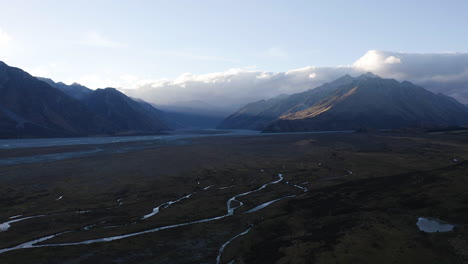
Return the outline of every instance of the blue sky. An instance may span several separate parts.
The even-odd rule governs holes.
[[[44,0],[40,1],[0,0],[0,59],[11,65],[23,68],[34,74],[50,77],[57,81],[77,81],[94,88],[105,86],[132,87],[140,80],[165,78],[174,79],[184,73],[204,74],[238,68],[279,72],[309,66],[332,66],[352,64],[370,49],[416,53],[468,52],[468,1],[246,1],[242,0],[234,1],[181,1],[123,1],[58,1]]]

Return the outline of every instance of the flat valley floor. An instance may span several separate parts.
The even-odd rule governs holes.
[[[175,141],[169,144],[156,141],[0,150],[0,160],[20,159],[32,162],[4,164],[0,166],[0,263],[324,263],[468,263],[468,135],[463,133],[417,134],[382,133],[354,133],[208,137]],[[434,218],[455,225],[454,231],[441,233],[424,233],[415,225],[419,217]],[[48,157],[77,152],[85,154],[62,159],[24,159],[24,157]]]

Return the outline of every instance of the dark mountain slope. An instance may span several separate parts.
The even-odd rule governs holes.
[[[346,75],[330,83],[327,83],[319,87],[300,93],[287,96],[288,95],[281,95],[268,100],[263,100],[253,103],[248,104],[232,115],[222,121],[218,127],[225,129],[248,129],[261,130],[267,126],[271,122],[275,120],[284,114],[297,112],[310,107],[330,94],[338,87],[354,80],[351,76]]]
[[[212,105],[200,100],[193,100],[189,101],[174,102],[169,105],[161,105],[155,106],[164,111],[166,119],[171,128],[178,129],[210,129],[214,128],[231,113],[231,112],[217,106]]]
[[[146,133],[157,132],[163,129],[167,129],[167,126],[162,123],[168,122],[167,121],[163,112],[141,99],[137,98],[131,98],[119,92],[114,92],[115,96],[112,97],[110,91],[117,91],[113,88],[101,89],[99,90],[106,90],[106,100],[101,101],[102,105],[98,106],[99,102],[97,98],[100,93],[96,93],[91,89],[77,83],[67,85],[61,82],[57,83],[48,78],[36,77],[43,81],[86,104],[89,109],[99,116],[108,121],[105,128],[106,132],[111,134],[134,131],[137,133]],[[132,116],[131,118],[136,122],[127,129],[126,130],[123,120],[126,114],[125,112],[120,113],[118,108],[112,107],[122,103],[130,107],[135,111],[134,115],[143,115],[140,117]],[[113,118],[120,114],[120,121],[111,118],[110,120],[107,114],[111,112],[114,113]],[[140,124],[137,126],[133,126],[137,122],[147,122],[147,125]],[[88,105],[88,100],[95,100],[93,104]],[[93,92],[95,96],[90,96]],[[103,110],[108,107],[107,111]],[[114,102],[110,102],[113,100],[117,100]],[[129,124],[132,122],[126,122]]]
[[[220,128],[243,129],[256,129],[270,132],[281,131],[313,131],[336,130],[352,130],[362,128],[385,129],[413,126],[424,127],[463,125],[468,124],[468,115],[467,108],[454,99],[445,95],[432,93],[408,82],[401,82],[391,79],[383,79],[370,73],[354,78],[348,75],[314,89],[301,93],[261,101],[247,105],[223,121],[219,126]]]
[[[437,95],[409,82],[401,82],[391,79],[384,79],[377,77],[371,77],[361,76],[353,81],[336,88],[333,93],[307,109],[292,113],[285,113],[263,130],[272,132],[277,131],[312,131],[335,130],[354,130],[362,128],[381,129],[388,129],[406,127],[433,127],[459,125],[468,125],[468,112],[466,108],[454,99],[444,95]]]
[[[38,137],[61,136],[82,136],[92,134],[101,133],[103,122],[83,105],[78,101],[44,82],[37,79],[29,74],[18,68],[11,67],[0,61],[0,123],[2,137]]]
[[[159,132],[159,131],[168,129],[166,125],[160,117],[161,112],[153,107],[149,104],[143,101],[137,102],[128,97],[122,93],[113,88],[108,88],[104,89],[98,89],[94,91],[89,95],[83,99],[84,104],[93,112],[112,123],[108,128],[109,132],[120,134],[149,133]]]
[[[36,77],[36,78],[49,84],[49,85],[58,89],[70,96],[76,99],[81,100],[88,95],[91,94],[93,90],[81,85],[77,83],[74,83],[70,85],[64,84],[66,83],[61,82],[55,83],[52,79],[40,77]]]

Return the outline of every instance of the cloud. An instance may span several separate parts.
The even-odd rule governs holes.
[[[239,68],[226,71],[198,75],[189,73],[182,74],[177,79],[141,80],[135,85],[135,89],[123,90],[128,94],[158,104],[170,104],[195,100],[199,100],[217,106],[232,109],[253,101],[270,98],[282,94],[289,94],[301,92],[318,86],[347,74],[355,76],[368,72],[372,72],[384,78],[394,78],[400,81],[407,80],[413,82],[436,92],[441,92],[454,97],[464,103],[468,103],[468,53],[408,53],[371,50],[351,65],[334,67],[318,67],[310,66],[284,72],[272,72]]]
[[[56,72],[59,68],[57,64],[58,63],[46,63],[48,64],[44,64],[32,67],[25,67],[24,69],[30,74],[34,76],[40,77],[44,77],[51,76],[53,72]]]
[[[85,33],[82,38],[79,44],[96,47],[115,48],[119,48],[125,47],[129,46],[125,43],[117,42],[118,41],[113,41],[107,38],[99,33],[95,31],[90,31],[86,33]]]
[[[12,40],[12,37],[6,32],[1,28],[0,29],[0,48],[2,48],[8,45],[9,45]]]
[[[139,80],[139,78],[137,76],[129,74],[124,74],[120,76],[120,79],[128,83],[132,83]]]
[[[396,64],[401,63],[401,59],[397,57],[393,56],[388,56],[384,61],[384,63],[389,64]]]
[[[137,77],[129,74],[122,75],[118,78],[115,78],[115,76],[112,72],[108,72],[104,71],[99,73],[93,73],[85,74],[81,76],[76,80],[69,80],[65,83],[71,83],[76,82],[86,86],[92,89],[112,87],[124,87],[130,83],[128,82],[135,82]]]
[[[272,97],[281,94],[288,94],[300,92],[309,89],[313,88],[331,79],[337,78],[345,74],[350,72],[348,68],[325,68],[308,67],[285,72],[278,73],[254,70],[240,69],[231,69],[227,71],[199,75],[188,73],[183,74],[172,80],[167,79],[155,80],[145,80],[141,81],[136,85],[136,89],[123,90],[129,95],[139,97],[157,104],[178,104],[182,102],[197,101],[203,101],[209,104],[229,110],[233,110],[238,107],[249,102]]]
[[[464,103],[468,103],[468,53],[408,53],[377,51],[369,51],[354,64],[355,69],[359,71],[370,71],[383,77],[390,78],[394,78],[401,81],[406,80],[416,83],[436,93],[440,92],[453,97]]]
[[[0,29],[0,55],[4,55],[6,54],[6,50],[10,45],[13,39],[10,35],[1,28]]]

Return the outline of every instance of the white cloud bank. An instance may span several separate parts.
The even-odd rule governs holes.
[[[406,80],[413,82],[436,92],[441,92],[454,97],[464,103],[468,103],[468,53],[405,53],[370,50],[352,65],[336,67],[315,67],[311,66],[284,72],[271,72],[241,69],[232,69],[228,71],[197,75],[188,73],[184,74],[173,80],[153,80],[139,81],[135,89],[125,90],[127,94],[158,104],[170,104],[181,102],[197,100],[228,109],[232,109],[249,102],[273,97],[282,94],[291,94],[311,89],[347,74],[354,76],[367,72],[371,72],[385,78],[394,78],[401,81]]]

